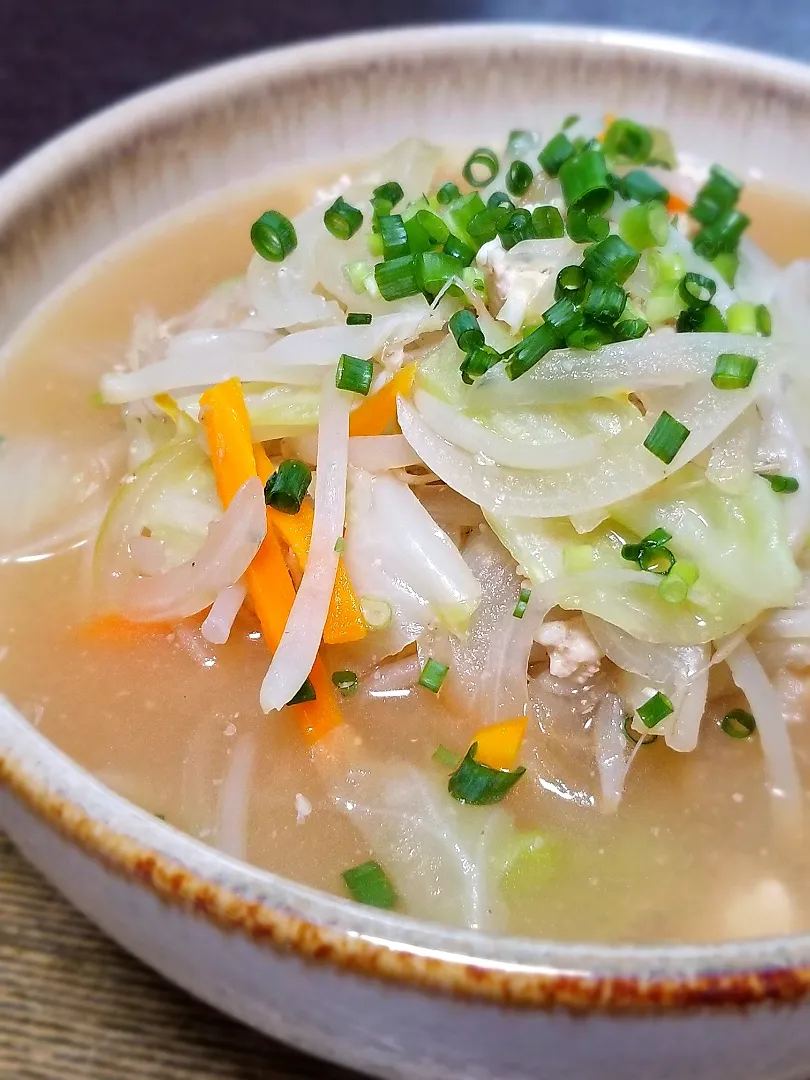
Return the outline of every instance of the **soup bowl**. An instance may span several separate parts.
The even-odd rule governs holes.
[[[113,793],[59,751],[6,702],[0,702],[0,822],[23,852],[72,902],[121,945],[196,996],[255,1027],[302,1049],[380,1076],[429,1080],[629,1080],[638,1076],[658,1080],[802,1080],[810,1070],[810,935],[697,946],[611,947],[500,937],[442,927],[352,904],[232,859],[179,832]],[[608,31],[526,26],[474,26],[369,34],[263,53],[183,78],[118,105],[46,145],[0,179],[0,337],[4,340],[68,275],[99,251],[165,212],[231,183],[382,149],[403,134],[473,144],[512,127],[541,127],[569,112],[627,112],[670,129],[677,144],[697,159],[719,159],[743,174],[799,190],[810,185],[810,70],[793,63],[719,47]]]

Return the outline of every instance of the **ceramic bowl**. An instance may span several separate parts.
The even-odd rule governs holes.
[[[58,751],[6,704],[0,707],[0,821],[23,851],[71,901],[128,950],[202,999],[262,1030],[315,1054],[385,1077],[450,1080],[803,1080],[810,1070],[810,936],[696,947],[608,947],[510,939],[439,927],[361,907],[238,863],[174,830],[112,793]],[[47,145],[0,179],[0,338],[4,338],[66,275],[101,248],[190,198],[279,167],[379,150],[406,133],[476,145],[512,127],[548,127],[569,112],[629,114],[669,127],[678,146],[703,159],[718,159],[739,171],[801,189],[810,177],[810,70],[785,61],[706,45],[598,30],[492,25],[363,35],[259,54],[175,81],[104,112]]]

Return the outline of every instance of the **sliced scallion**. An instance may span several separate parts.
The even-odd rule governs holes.
[[[679,283],[679,294],[682,300],[690,307],[702,307],[710,303],[714,298],[717,287],[715,281],[704,275],[693,272],[687,272]]]
[[[397,181],[389,181],[373,189],[372,194],[374,198],[384,200],[392,207],[396,206],[401,200],[404,194],[403,189]]]
[[[351,670],[340,670],[333,673],[331,677],[333,684],[344,697],[349,696],[355,693],[358,687],[358,678],[356,673]]]
[[[739,256],[737,252],[720,252],[711,262],[712,265],[729,286],[734,287],[737,272],[739,268]]]
[[[462,169],[463,178],[473,187],[478,188],[486,187],[495,177],[499,170],[499,163],[497,155],[488,147],[479,147],[469,156]]]
[[[419,677],[418,684],[437,695],[449,670],[449,666],[441,663],[429,657],[422,669]]]
[[[566,297],[576,304],[580,304],[585,295],[588,285],[588,279],[583,268],[578,265],[569,265],[561,269],[557,276],[554,295],[557,300]]]
[[[631,714],[625,717],[623,724],[623,729],[626,736],[631,743],[635,744],[641,741],[642,745],[647,745],[656,741],[659,736],[654,734],[649,733],[642,736],[634,731],[632,727],[633,718]]]
[[[669,197],[669,191],[662,185],[648,172],[644,170],[633,170],[618,179],[617,189],[622,198],[628,201],[636,201],[640,203],[655,201],[666,203]]]
[[[414,256],[407,255],[402,257],[377,263],[374,268],[374,277],[381,296],[388,301],[393,301],[406,297],[418,294],[422,289],[418,278]]]
[[[560,168],[574,153],[574,147],[567,135],[561,132],[552,137],[539,153],[538,158],[539,163],[548,176],[555,177],[559,174]]]
[[[513,611],[513,616],[516,618],[522,619],[526,611],[531,595],[531,589],[526,586],[522,586],[517,603]]]
[[[439,245],[444,244],[450,234],[450,230],[446,223],[437,215],[431,211],[426,209],[418,210],[415,216],[418,223],[425,231],[431,243]]]
[[[471,264],[475,257],[475,251],[457,237],[451,233],[445,242],[442,251],[447,255],[457,260],[465,268]]]
[[[507,172],[506,179],[506,186],[508,193],[516,197],[523,195],[530,186],[534,178],[533,172],[530,166],[522,160],[517,160],[512,162]]]
[[[455,770],[461,761],[459,755],[450,750],[441,743],[431,756],[432,761],[449,772]]]
[[[543,313],[543,323],[554,330],[562,341],[581,326],[583,322],[583,314],[568,297],[563,297]]]
[[[729,333],[753,336],[757,336],[758,332],[756,310],[756,305],[747,301],[736,301],[729,306],[726,311],[726,320]]]
[[[431,300],[436,296],[452,277],[460,278],[464,267],[461,261],[443,252],[424,252],[414,257],[417,280],[421,289]]]
[[[739,180],[721,166],[715,165],[710,168],[709,178],[700,190],[693,205],[689,210],[690,216],[705,226],[712,221],[722,212],[729,210],[736,205],[743,186]]]
[[[778,494],[788,494],[795,493],[799,488],[799,481],[794,477],[771,473],[759,473],[759,475],[768,481],[773,491]]]
[[[566,228],[569,236],[576,243],[594,243],[604,239],[610,234],[610,224],[606,218],[600,214],[590,214],[581,209],[569,210],[566,221]]]
[[[543,205],[535,208],[532,212],[532,219],[537,239],[553,239],[562,238],[565,233],[565,226],[562,216],[557,208],[551,205]]]
[[[262,214],[253,224],[250,231],[251,243],[258,254],[267,261],[280,262],[297,247],[297,235],[293,223],[283,214],[272,209]]]
[[[356,233],[363,223],[363,213],[348,202],[340,195],[324,213],[323,218],[325,226],[332,236],[345,241],[349,239]]]
[[[594,281],[611,281],[622,285],[637,267],[641,254],[624,241],[619,235],[612,234],[585,251],[581,265],[590,279]]]
[[[372,323],[372,316],[370,313],[350,312],[346,314],[346,325],[367,325]]]
[[[706,305],[689,307],[679,313],[676,323],[676,329],[678,333],[688,332],[711,333],[727,332],[727,326],[722,314],[714,304],[704,304]]]
[[[640,706],[636,711],[643,724],[648,728],[652,729],[673,713],[674,708],[668,697],[661,692],[657,692]]]
[[[665,464],[670,464],[690,434],[689,429],[665,411],[662,411],[648,435],[643,444],[650,452]]]
[[[627,295],[623,288],[613,282],[594,282],[589,290],[582,308],[583,314],[597,322],[612,325],[618,321],[625,309],[627,302]]]
[[[619,162],[642,164],[649,160],[653,147],[653,135],[649,129],[627,118],[620,118],[613,121],[606,130],[603,142],[603,151],[606,156]]]
[[[449,322],[449,327],[459,347],[463,352],[468,353],[473,349],[484,344],[484,335],[480,328],[477,318],[471,311],[464,309],[454,313]]]
[[[562,192],[566,205],[570,211],[581,210],[587,214],[603,214],[613,202],[614,194],[608,183],[608,175],[604,156],[600,150],[594,149],[584,151],[568,158],[561,166],[559,176]]]
[[[309,678],[307,678],[295,695],[287,702],[287,706],[293,706],[310,702],[316,700],[316,692]]]
[[[614,341],[614,335],[610,328],[592,322],[588,323],[573,331],[566,339],[566,345],[572,349],[582,349],[588,351],[594,351]]]
[[[406,256],[410,253],[410,245],[403,218],[397,214],[383,215],[377,219],[378,230],[382,240],[382,255],[387,260],[391,260]]]
[[[499,221],[506,219],[487,207],[486,208],[471,219],[467,227],[467,231],[471,239],[478,244],[486,243],[494,239],[497,234]]]
[[[619,225],[619,234],[631,247],[639,251],[663,245],[666,241],[669,234],[670,224],[666,209],[662,201],[652,200],[628,208],[622,215]]]
[[[613,329],[615,340],[620,341],[625,341],[634,340],[642,337],[647,333],[650,328],[649,324],[643,319],[639,317],[634,317],[630,318],[625,318],[616,323]]]
[[[733,353],[726,353],[718,356],[711,379],[714,386],[719,389],[730,390],[746,388],[750,385],[758,365],[757,358]]]
[[[531,212],[525,209],[520,208],[513,211],[507,221],[501,225],[498,231],[498,235],[505,250],[509,250],[521,241],[537,238]]]
[[[772,332],[772,321],[769,309],[763,303],[756,306],[756,322],[757,330],[762,337],[770,337]]]
[[[473,743],[467,753],[449,779],[448,790],[452,797],[460,802],[472,805],[490,805],[500,802],[525,773],[525,767],[519,767],[513,771],[494,769],[476,760],[477,743]]]
[[[722,730],[732,738],[741,739],[750,737],[756,729],[756,721],[751,713],[742,709],[734,709],[727,713],[723,718],[720,725]]]
[[[312,478],[312,472],[307,464],[297,459],[291,458],[281,462],[276,470],[267,480],[264,490],[265,503],[277,511],[292,515],[298,513],[309,488]]]
[[[373,361],[369,359],[363,359],[342,353],[337,366],[335,381],[336,388],[364,396],[368,395],[373,376]]]
[[[462,380],[465,384],[470,385],[494,366],[502,359],[501,354],[489,346],[483,344],[472,348],[460,365],[460,371]]]
[[[742,234],[750,224],[750,217],[735,209],[730,209],[719,214],[701,229],[693,239],[693,248],[696,254],[708,260],[714,259],[723,252],[735,252]]]
[[[384,870],[378,862],[371,860],[358,866],[348,869],[342,873],[343,880],[352,899],[359,903],[383,909],[392,909],[397,905],[398,897],[394,887]]]
[[[505,368],[508,378],[513,380],[521,376],[538,362],[550,351],[559,346],[559,337],[556,330],[544,323],[532,332],[509,353]]]
[[[436,196],[437,202],[441,205],[448,205],[456,200],[460,197],[460,191],[457,185],[452,182],[447,182],[438,189]]]

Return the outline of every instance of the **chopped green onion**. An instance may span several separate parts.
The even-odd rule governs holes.
[[[711,304],[689,307],[679,313],[676,324],[676,331],[680,333],[687,332],[699,332],[703,333],[716,332],[725,332],[727,328],[724,318],[718,308]]]
[[[418,213],[432,213],[429,211],[421,210],[415,210],[408,216],[403,215],[405,232],[408,240],[409,252],[414,255],[431,249],[435,244],[418,220]],[[408,214],[410,207],[406,210]]]
[[[628,201],[636,201],[640,203],[655,201],[666,203],[669,198],[669,192],[651,174],[644,170],[634,170],[617,179],[617,189],[622,198]]]
[[[345,548],[345,538],[341,535],[335,542],[334,549],[338,554],[342,554]]]
[[[710,303],[714,298],[717,286],[715,282],[707,276],[692,272],[687,272],[679,284],[679,294],[684,302],[690,307],[702,307]]]
[[[466,266],[462,273],[462,280],[466,287],[480,294],[485,298],[487,290],[485,280],[482,272],[478,267],[470,266]]]
[[[483,344],[472,348],[460,365],[460,371],[462,380],[465,384],[470,385],[503,358],[501,354],[489,346]]]
[[[331,677],[333,685],[337,688],[344,697],[349,696],[355,693],[358,687],[358,678],[356,672],[349,670],[340,670],[333,673]]]
[[[404,194],[403,189],[397,181],[389,181],[373,189],[372,196],[376,199],[384,200],[392,207],[396,206],[401,200]]]
[[[642,318],[638,317],[626,318],[616,323],[613,329],[614,336],[616,341],[625,341],[634,340],[642,337],[647,333],[650,328],[649,324]]]
[[[561,130],[566,131],[577,124],[581,118],[579,114],[569,114],[563,121],[561,125]]]
[[[370,389],[373,376],[373,361],[352,356],[342,353],[337,365],[335,382],[336,388],[366,396]]]
[[[379,232],[382,239],[382,255],[387,260],[391,260],[406,256],[410,253],[410,247],[404,221],[400,215],[389,214],[379,217],[377,221]]]
[[[756,729],[756,721],[751,713],[742,709],[734,709],[724,716],[720,725],[722,730],[732,738],[742,739],[750,737]]]
[[[307,464],[297,459],[291,458],[281,462],[276,470],[267,480],[264,490],[265,504],[278,511],[287,514],[297,514],[312,481],[312,472]]]
[[[458,766],[461,760],[459,755],[440,744],[436,749],[432,755],[433,762],[450,772],[455,770]]]
[[[749,387],[758,365],[757,358],[733,353],[726,353],[718,356],[711,379],[714,386],[719,389],[731,390]]]
[[[335,238],[346,241],[352,237],[362,225],[363,215],[360,210],[347,202],[343,197],[339,196],[334,202],[324,213],[323,218],[326,228]]]
[[[436,296],[452,277],[460,278],[464,267],[461,261],[443,252],[424,252],[414,257],[417,279],[421,289],[431,300]]]
[[[538,156],[539,163],[548,176],[553,177],[557,176],[562,166],[574,153],[574,147],[565,133],[559,132],[543,147]]]
[[[374,277],[381,296],[388,301],[393,301],[419,293],[421,288],[417,275],[415,257],[408,255],[396,259],[384,261],[376,264],[374,268]]]
[[[560,168],[559,176],[562,192],[566,205],[570,211],[580,210],[589,215],[602,214],[612,205],[614,194],[608,183],[608,175],[604,156],[601,150],[594,149],[584,151],[566,160]]]
[[[553,239],[562,238],[565,233],[565,226],[562,216],[556,207],[549,205],[537,206],[532,212],[532,217],[535,233],[538,239]]]
[[[441,205],[448,205],[457,200],[460,196],[460,191],[457,185],[452,182],[447,182],[438,189],[436,196],[437,202]]]
[[[758,332],[756,310],[756,305],[747,301],[736,301],[727,308],[726,315],[726,320],[729,332],[742,335],[757,336]]]
[[[750,223],[750,218],[741,212],[733,209],[721,213],[701,229],[694,237],[692,246],[696,254],[708,260],[713,260],[722,252],[732,252],[736,251],[741,236]]]
[[[507,192],[503,191],[495,191],[488,197],[486,207],[494,216],[497,223],[508,218],[513,210],[516,209],[515,205]]]
[[[349,869],[342,873],[343,880],[352,899],[359,903],[383,909],[393,909],[398,901],[396,890],[382,867],[375,861],[371,860],[363,864]]]
[[[563,340],[581,326],[583,322],[583,315],[570,299],[563,297],[543,313],[543,322],[555,330],[559,338]]]
[[[675,564],[675,558],[671,551],[665,546],[656,546],[654,547],[644,547],[639,556],[638,562],[640,569],[660,575],[667,575]]]
[[[657,692],[636,710],[639,717],[647,728],[652,729],[674,712],[673,704],[663,693]]]
[[[635,562],[643,569],[652,569],[656,561],[653,557],[654,553],[661,551],[666,552],[671,561],[664,572],[668,571],[674,563],[674,558],[664,545],[673,537],[667,530],[659,527],[645,537],[637,544],[624,544],[621,549],[621,557],[627,561]],[[650,565],[642,565],[646,562]]]
[[[426,662],[419,677],[418,684],[436,694],[438,693],[449,670],[448,666],[437,661],[430,657]]]
[[[309,702],[316,700],[316,693],[311,681],[307,678],[295,695],[287,702],[288,707]]]
[[[484,210],[474,216],[468,224],[467,231],[471,239],[480,244],[493,240],[497,234],[498,226],[500,218],[498,214],[486,207]]]
[[[613,121],[606,130],[603,141],[603,151],[606,156],[615,160],[628,163],[643,164],[649,160],[653,147],[653,135],[649,129],[629,119],[620,118]]]
[[[734,286],[736,275],[739,268],[739,255],[735,252],[720,252],[711,262],[712,266],[716,269],[725,282],[732,287]]]
[[[353,289],[358,295],[365,294],[375,295],[379,292],[374,279],[374,270],[371,264],[361,261],[348,262],[344,267],[344,271]]]
[[[618,234],[611,235],[587,249],[584,254],[582,264],[586,274],[594,281],[612,281],[622,285],[637,267],[640,257],[640,253],[630,246]]]
[[[635,744],[641,741],[642,745],[647,745],[656,741],[659,736],[655,734],[649,733],[642,736],[634,731],[632,727],[633,718],[631,714],[624,718],[623,727],[624,733],[631,743]]]
[[[373,630],[383,629],[390,625],[392,617],[392,607],[386,600],[365,596],[360,598],[360,606],[364,621]]]
[[[450,209],[453,221],[460,230],[466,231],[473,218],[487,209],[480,194],[476,191],[462,196],[453,203]]]
[[[657,591],[662,600],[671,603],[680,603],[687,599],[690,588],[698,581],[699,573],[696,564],[686,561],[678,560],[663,580],[659,583]]]
[[[372,323],[372,315],[369,313],[349,312],[346,316],[346,325],[367,325]]]
[[[518,243],[525,240],[536,239],[536,233],[531,213],[524,209],[515,209],[508,219],[498,230],[498,235],[505,250],[509,250]]]
[[[604,240],[610,233],[610,224],[606,218],[599,214],[590,214],[578,209],[569,211],[566,222],[567,233],[575,243],[592,243]]]
[[[522,619],[526,611],[531,595],[531,589],[522,585],[517,603],[513,611],[513,616],[516,618]]]
[[[630,207],[622,214],[619,225],[619,234],[630,246],[639,251],[663,245],[666,241],[669,234],[670,226],[669,218],[664,204],[656,200],[653,200]]]
[[[566,340],[566,345],[572,349],[583,349],[589,351],[594,351],[614,341],[613,332],[608,328],[594,323],[590,323],[572,332]]]
[[[773,491],[779,494],[788,494],[795,493],[799,487],[799,483],[797,479],[793,477],[770,473],[759,473],[759,475],[768,481]]]
[[[690,434],[689,429],[674,418],[667,411],[662,411],[644,442],[644,446],[665,464],[670,464]]]
[[[536,142],[536,136],[534,132],[523,129],[515,129],[509,132],[507,143],[507,152],[512,155],[516,156],[531,148]]]
[[[620,285],[608,281],[606,282],[595,282],[590,288],[582,308],[583,314],[597,322],[612,325],[618,321],[625,309],[627,302],[627,295]]]
[[[772,332],[772,323],[770,311],[763,303],[756,306],[756,323],[759,334],[764,337],[770,337]]]
[[[649,129],[653,138],[653,145],[648,164],[655,165],[671,170],[676,168],[678,164],[677,157],[670,135],[666,130],[654,127]]]
[[[583,268],[578,265],[569,265],[561,269],[557,276],[554,295],[556,300],[566,297],[576,304],[582,303],[588,286],[588,279]]]
[[[431,243],[441,245],[447,240],[450,233],[449,227],[440,217],[431,211],[426,209],[418,210],[415,216],[416,220],[425,231]]]
[[[563,568],[568,573],[579,573],[593,569],[596,555],[595,549],[591,545],[585,544],[571,544],[564,547],[563,554]]]
[[[460,349],[468,354],[473,349],[484,344],[484,335],[481,330],[476,316],[469,310],[459,310],[449,319],[449,327]]]
[[[494,769],[476,760],[477,743],[473,743],[460,763],[449,779],[448,790],[452,797],[460,802],[472,805],[489,805],[500,802],[525,773],[525,768],[519,767],[513,771]]]
[[[468,267],[475,258],[475,251],[451,233],[444,244],[442,250],[445,254],[458,260],[464,268]]]
[[[373,257],[378,258],[382,257],[384,253],[384,246],[382,237],[378,231],[373,231],[366,236],[366,245],[369,252]]]
[[[733,208],[736,204],[743,186],[730,172],[715,164],[710,170],[709,178],[700,190],[693,205],[689,210],[690,216],[705,226],[716,219],[719,214]]]
[[[507,377],[512,380],[516,379],[529,370],[550,351],[559,346],[559,336],[553,328],[544,323],[531,333],[512,350],[508,357],[505,367]]]
[[[267,261],[280,262],[297,247],[297,235],[293,223],[283,214],[274,210],[269,210],[262,214],[252,225],[250,232],[251,243],[258,254]]]
[[[507,172],[506,179],[506,186],[508,193],[514,196],[522,196],[530,186],[534,178],[533,172],[530,166],[522,160],[517,160],[512,162]]]
[[[499,172],[499,163],[497,155],[488,147],[479,147],[469,156],[462,169],[462,174],[465,180],[474,188],[481,188],[487,186]]]

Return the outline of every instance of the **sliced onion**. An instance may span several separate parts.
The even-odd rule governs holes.
[[[755,357],[759,362],[758,376],[774,368],[779,351],[771,341],[748,336],[717,333],[674,334],[666,329],[633,341],[608,344],[590,353],[565,349],[550,352],[528,372],[514,381],[508,379],[502,365],[494,366],[469,389],[466,403],[477,409],[561,404],[659,387],[681,386],[700,379],[708,379],[714,371],[716,360],[721,353],[736,352]]]
[[[785,397],[782,391],[773,385],[768,385],[759,402],[759,408],[763,418],[763,441],[760,446],[759,457],[764,459],[767,466],[777,465],[780,472],[798,480],[799,489],[785,498],[783,503],[787,519],[791,546],[794,551],[801,549],[810,530],[810,461],[789,414]]]
[[[240,579],[256,554],[266,534],[266,518],[263,489],[259,478],[252,478],[241,487],[221,519],[210,524],[207,537],[198,552],[191,560],[151,577],[124,577],[119,588],[110,586],[110,599],[116,611],[134,621],[176,621],[196,613],[211,605],[221,591]]]
[[[372,473],[377,473],[406,468],[421,464],[419,457],[401,435],[381,435],[374,436],[350,437],[349,442],[348,458],[350,466]],[[295,453],[304,460],[312,463],[316,462],[318,441],[316,433],[295,438]]]
[[[482,512],[478,505],[462,496],[444,484],[436,483],[419,487],[414,492],[439,526],[445,530],[471,528],[481,525],[484,520]]]
[[[810,610],[804,609],[788,609],[776,611],[761,628],[762,637],[775,638],[810,638]]]
[[[232,752],[220,794],[216,835],[216,846],[231,857],[244,860],[247,856],[248,814],[257,747],[256,735],[248,733],[238,738]]]
[[[480,710],[484,723],[493,723],[524,715],[527,707],[528,691],[528,663],[536,631],[553,605],[540,599],[538,590],[533,590],[522,618],[516,618],[509,607],[501,613],[491,635],[485,667],[481,673]]]
[[[755,406],[749,406],[714,443],[706,472],[707,479],[717,487],[730,494],[744,494],[748,489],[753,479],[757,443],[761,424]]]
[[[247,270],[246,281],[249,299],[259,319],[270,328],[290,328],[340,322],[344,321],[342,310],[338,304],[312,292],[306,265],[306,253],[300,247],[281,263],[272,263],[256,255],[252,259]]]
[[[617,810],[622,798],[627,769],[627,740],[623,729],[624,719],[624,709],[618,695],[606,694],[596,709],[594,716],[594,729],[596,757],[602,795],[602,809],[607,813],[613,813]]]
[[[330,372],[324,379],[320,412],[319,439],[314,499],[315,508],[308,560],[283,635],[263,681],[260,696],[261,707],[266,712],[283,708],[295,695],[307,679],[317,656],[333,591],[339,556],[335,548],[337,540],[343,535],[345,513],[348,460],[348,427],[353,395],[336,388],[334,374]]]
[[[757,724],[757,729],[764,756],[769,789],[775,800],[774,810],[784,825],[794,830],[801,827],[803,812],[803,793],[785,718],[779,698],[749,643],[743,640],[726,659],[735,683],[745,695]]]
[[[245,599],[247,590],[244,583],[237,583],[226,588],[218,595],[201,627],[201,633],[206,640],[214,644],[224,644],[228,639],[236,617]]]
[[[416,652],[409,656],[380,666],[364,677],[359,687],[360,694],[370,697],[384,697],[394,692],[400,692],[414,686],[418,681],[421,671],[420,657]]]
[[[510,439],[493,431],[482,422],[445,403],[423,390],[417,389],[414,394],[414,403],[419,413],[439,436],[472,454],[482,454],[498,464],[521,469],[561,469],[580,465],[596,459],[604,442],[603,438],[595,434],[553,441]]]

